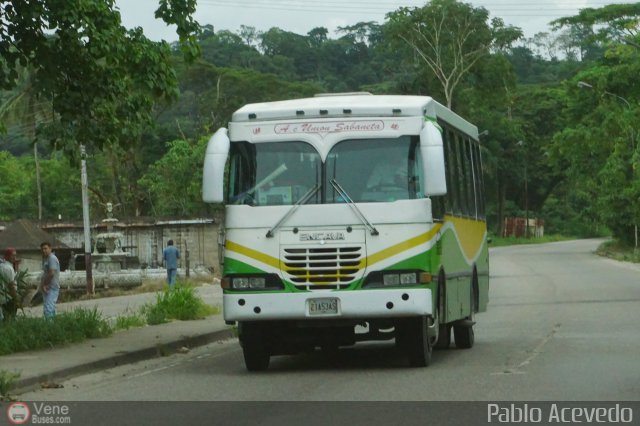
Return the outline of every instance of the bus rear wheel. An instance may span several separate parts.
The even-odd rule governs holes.
[[[453,329],[456,347],[463,349],[468,349],[473,347],[475,338],[473,329],[474,319],[474,312],[476,309],[476,301],[474,287],[472,283],[470,294],[470,312],[468,317],[464,320],[457,324],[454,323]]]
[[[434,345],[435,349],[448,349],[451,341],[451,325],[449,324],[443,323],[446,303],[445,298],[445,291],[443,273],[439,279],[438,294],[437,315],[438,327],[438,338]]]

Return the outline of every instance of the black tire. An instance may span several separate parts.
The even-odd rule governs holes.
[[[258,341],[249,340],[243,343],[243,353],[246,367],[248,371],[263,371],[267,370],[270,362],[270,355],[262,343]]]
[[[426,317],[409,318],[403,328],[402,334],[405,342],[404,346],[408,357],[410,366],[415,367],[426,367],[430,364],[433,348],[428,333],[428,322],[431,320]]]
[[[270,353],[264,342],[264,336],[260,335],[260,330],[252,324],[242,324],[240,338],[243,350],[245,365],[248,371],[263,371],[267,370],[270,362]]]
[[[439,323],[438,330],[438,338],[434,345],[434,349],[448,349],[450,345],[451,339],[451,325],[449,324],[440,323],[444,318],[443,313],[445,309],[445,297],[444,282],[441,273],[441,277],[439,278],[438,295],[438,303],[436,309],[437,315],[437,319]]]
[[[469,326],[454,326],[454,330],[455,342],[457,348],[464,349],[469,349],[473,347],[474,343],[474,332],[473,327]]]
[[[440,324],[439,327],[438,339],[434,346],[435,348],[440,350],[449,348],[451,340],[451,325],[447,324]]]
[[[469,325],[462,326],[460,325],[454,325],[454,334],[456,347],[462,349],[468,349],[473,347],[475,338],[474,337],[474,333],[473,326]],[[475,297],[476,291],[474,290],[474,286],[477,281],[474,273],[474,278],[470,287],[470,315],[465,319],[472,321],[474,320],[474,313],[476,309],[476,302]]]

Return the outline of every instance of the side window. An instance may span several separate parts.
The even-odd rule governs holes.
[[[478,144],[473,145],[474,162],[476,174],[476,178],[475,180],[477,196],[478,204],[478,218],[484,218],[486,213],[485,212],[484,185],[483,187],[483,172],[481,159],[480,148]]]
[[[476,201],[474,185],[473,166],[471,155],[471,148],[470,139],[464,135],[461,139],[463,150],[463,164],[465,179],[465,188],[467,209],[466,214],[469,216],[476,217]]]
[[[451,202],[451,213],[456,214],[461,214],[461,203],[460,190],[458,182],[458,172],[459,168],[457,156],[457,150],[455,134],[449,129],[447,129],[448,162],[449,167],[448,168],[449,185],[451,189],[451,194],[450,198]]]
[[[422,158],[420,152],[420,148],[419,137],[412,140],[409,152],[409,171],[408,175],[409,195],[410,198],[424,198],[423,183],[422,183],[424,179],[423,174]]]
[[[463,215],[467,215],[469,210],[468,200],[468,196],[466,188],[466,175],[464,155],[464,140],[460,135],[456,134],[454,143],[456,159],[456,183],[459,195],[458,197],[460,205],[460,209],[459,213]]]
[[[251,186],[255,184],[256,175],[255,152],[255,147],[247,143],[233,143],[231,147],[229,166],[229,175],[227,193],[227,199],[232,200],[235,196],[248,190]]]
[[[452,183],[452,172],[453,168],[452,164],[451,141],[451,135],[448,129],[442,123],[443,133],[442,132],[443,140],[446,178],[447,194],[444,198],[444,211],[448,213],[454,213],[454,189]]]

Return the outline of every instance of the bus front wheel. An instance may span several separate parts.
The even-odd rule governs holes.
[[[267,370],[270,362],[270,353],[264,341],[264,336],[262,336],[257,328],[254,324],[244,324],[241,330],[241,341],[245,365],[248,371],[263,371]]]
[[[399,337],[402,343],[401,345],[409,358],[409,362],[412,367],[425,367],[430,364],[433,349],[430,336],[428,336],[428,328],[430,317],[423,316],[415,318],[407,318],[399,329]]]

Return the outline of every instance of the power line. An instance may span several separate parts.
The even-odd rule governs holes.
[[[327,0],[320,4],[313,4],[292,0],[261,2],[254,1],[250,4],[243,4],[233,0],[200,0],[200,5],[239,9],[284,10],[292,12],[338,13],[369,15],[391,12],[395,9],[405,6],[410,7],[418,7],[424,5],[402,5],[395,3],[382,4],[378,2],[374,6],[370,3],[351,1],[348,5],[341,2]],[[574,13],[586,7],[597,7],[612,4],[606,1],[587,5],[583,3],[575,4],[575,6],[567,5],[556,7],[557,2],[495,4],[489,8],[490,4],[478,4],[473,6],[486,8],[494,15],[499,14],[503,16],[542,17],[562,16]]]

